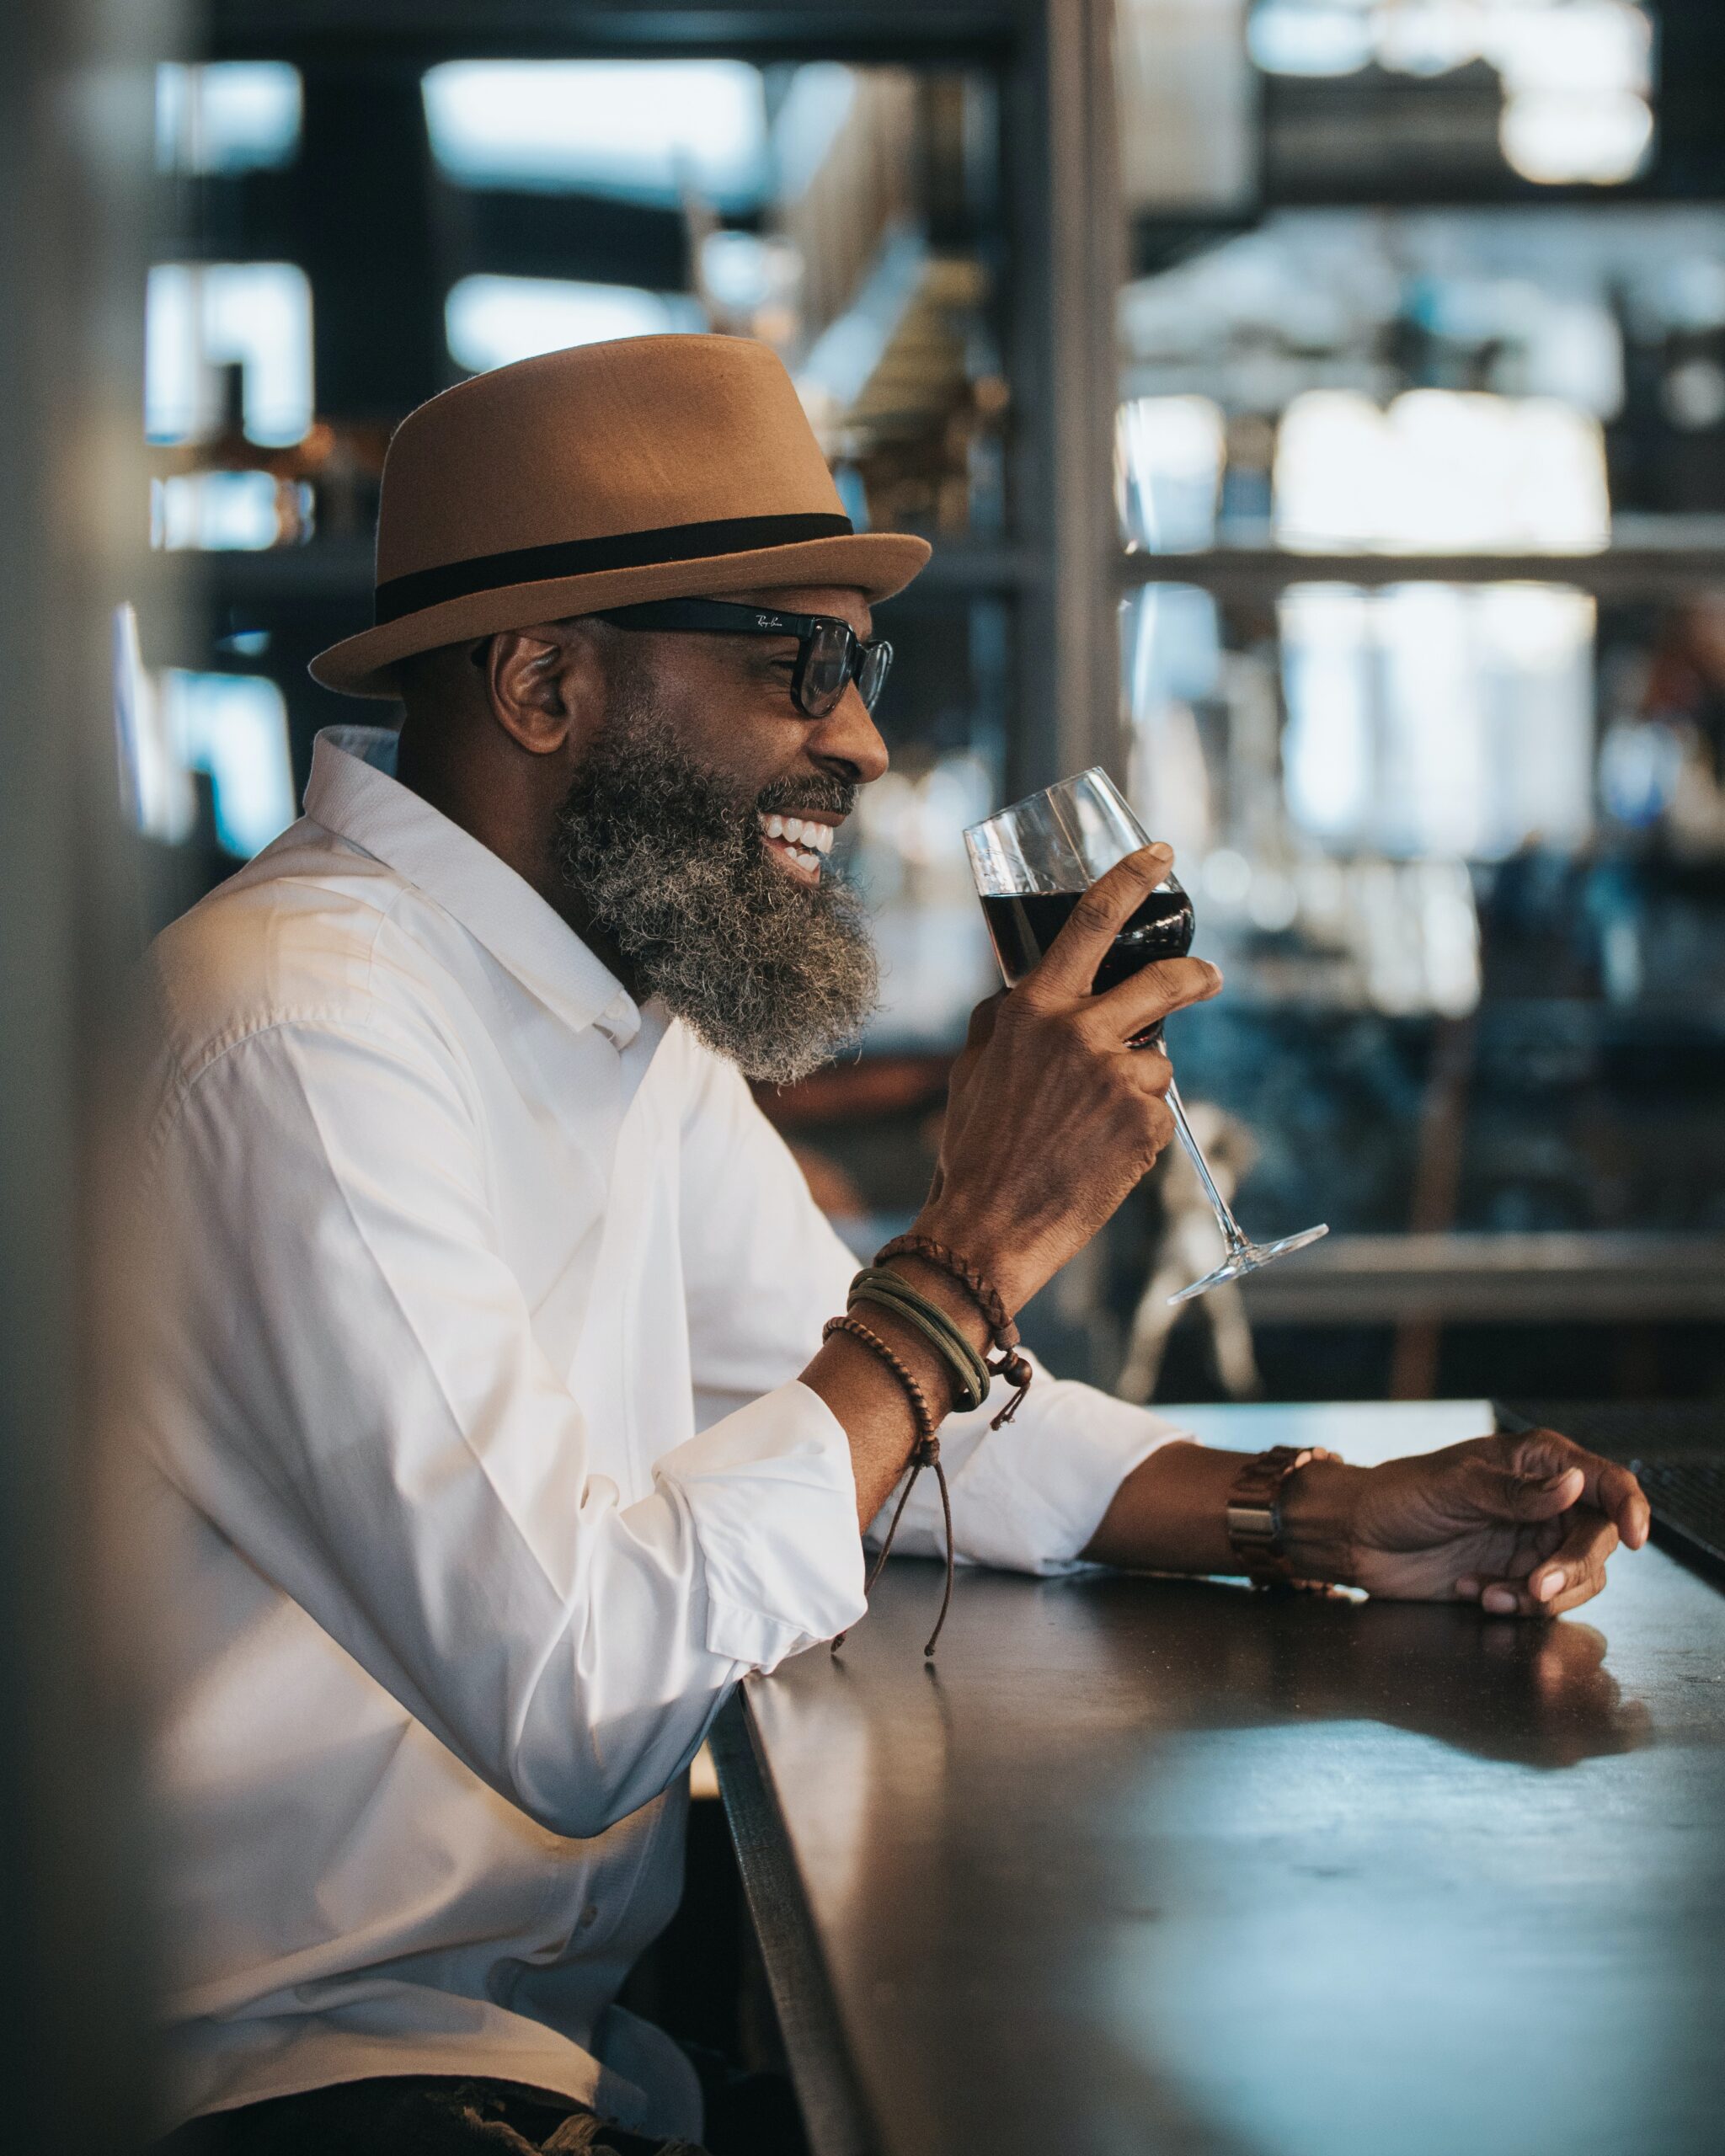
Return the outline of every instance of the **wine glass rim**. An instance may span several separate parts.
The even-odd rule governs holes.
[[[1124,796],[1105,767],[1096,765],[1001,806],[964,830],[966,837],[1036,803],[1049,798],[1087,779],[1101,781],[1126,805]]]

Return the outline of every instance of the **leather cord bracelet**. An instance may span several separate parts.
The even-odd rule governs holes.
[[[894,1256],[911,1255],[921,1257],[946,1273],[967,1290],[988,1325],[997,1361],[986,1366],[992,1376],[1001,1378],[1014,1389],[1011,1400],[992,1420],[990,1428],[996,1429],[1013,1418],[1033,1379],[1033,1369],[1021,1353],[1019,1331],[995,1285],[962,1255],[935,1239],[913,1231],[892,1239],[876,1254],[875,1267],[882,1267]]]
[[[849,1314],[829,1320],[823,1328],[823,1342],[841,1332],[870,1350],[897,1379],[911,1405],[917,1423],[918,1440],[910,1456],[909,1470],[881,1548],[865,1580],[865,1598],[871,1593],[888,1556],[916,1478],[924,1466],[932,1467],[939,1488],[945,1529],[945,1574],[943,1599],[935,1626],[924,1648],[925,1658],[932,1660],[949,1609],[954,1577],[954,1551],[950,1497],[940,1452],[936,1419],[927,1395],[911,1369],[884,1340],[862,1321]],[[846,1635],[841,1632],[830,1644],[835,1656],[843,1646]]]
[[[849,1293],[849,1306],[853,1310],[858,1302],[873,1303],[895,1314],[927,1339],[945,1361],[957,1383],[954,1406],[968,1411],[980,1406],[987,1397],[991,1380],[986,1364],[941,1306],[922,1294],[890,1267],[874,1266],[863,1268],[853,1278]]]

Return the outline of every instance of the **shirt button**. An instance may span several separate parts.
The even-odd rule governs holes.
[[[579,1928],[585,1929],[591,1927],[598,1919],[601,1911],[596,1904],[590,1903],[582,1908],[579,1919]]]

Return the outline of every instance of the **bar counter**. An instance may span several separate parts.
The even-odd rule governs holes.
[[[932,1670],[920,1652],[940,1590],[937,1566],[895,1562],[838,1659],[820,1649],[741,1689],[714,1731],[720,1782],[816,2156],[1684,2156],[1725,2148],[1725,1597],[1655,1547],[1615,1559],[1605,1595],[1556,1624],[1486,1619],[1475,1609],[1261,1597],[1235,1583],[1095,1574],[1049,1582],[968,1572]],[[1167,1410],[1208,1442],[1250,1451],[1276,1442],[1325,1442],[1360,1462],[1433,1448],[1491,1428],[1482,1401],[1389,1406]]]

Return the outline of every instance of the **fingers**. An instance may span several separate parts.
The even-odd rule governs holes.
[[[1477,1455],[1461,1462],[1454,1492],[1462,1517],[1523,1524],[1551,1520],[1578,1502],[1583,1494],[1583,1481],[1578,1469],[1563,1465],[1551,1472],[1540,1462],[1530,1471],[1498,1465]]]
[[[1561,1542],[1551,1556],[1536,1562],[1525,1579],[1491,1581],[1478,1590],[1481,1605],[1488,1614],[1555,1616],[1589,1601],[1605,1587],[1607,1561],[1620,1544],[1616,1523],[1590,1507],[1577,1508]],[[1457,1582],[1456,1594],[1477,1582],[1465,1580]]]
[[[1626,1546],[1639,1550],[1646,1542],[1650,1525],[1650,1508],[1637,1479],[1628,1469],[1595,1455],[1558,1432],[1538,1428],[1508,1441],[1514,1464],[1525,1470],[1537,1465],[1547,1472],[1568,1467],[1582,1476],[1578,1499],[1613,1520]]]
[[[1178,1010],[1216,995],[1223,985],[1220,970],[1206,961],[1187,958],[1155,962],[1093,1000],[1094,1021],[1123,1043]]]
[[[1163,844],[1140,850],[1119,862],[1084,893],[1038,966],[1026,978],[1024,987],[1036,983],[1033,995],[1048,994],[1057,1000],[1087,995],[1108,946],[1143,900],[1166,878],[1172,866],[1172,850]]]

